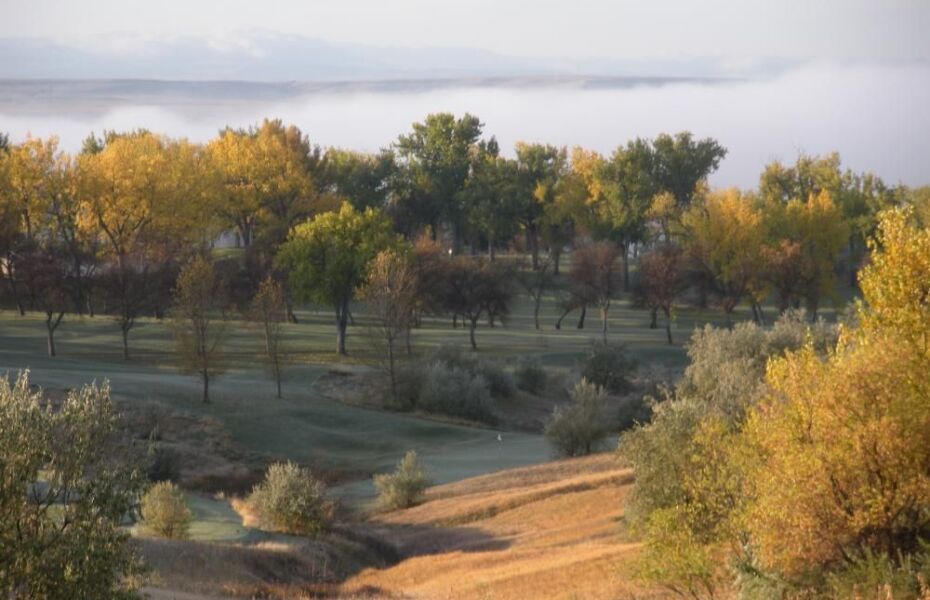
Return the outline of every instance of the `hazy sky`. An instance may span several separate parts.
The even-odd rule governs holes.
[[[294,34],[336,42],[413,47],[473,47],[515,56],[632,59],[677,59],[709,56],[740,61],[761,57],[824,60],[930,60],[930,0],[471,0],[464,2],[429,0],[0,0],[0,37],[35,37],[123,52],[143,52],[146,40],[164,41],[174,36],[207,38],[218,48],[248,45],[247,32]]]

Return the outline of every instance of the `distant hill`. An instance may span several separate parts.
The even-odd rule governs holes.
[[[412,93],[461,88],[552,89],[619,89],[637,86],[657,86],[671,83],[692,82],[711,83],[717,80],[711,78],[555,75],[443,77],[354,80],[266,82],[260,81],[195,81],[139,79],[0,79],[0,114],[20,115],[58,114],[64,111],[71,115],[95,115],[120,106],[140,105],[165,107],[185,113],[214,110],[219,107],[262,103],[267,104],[317,94],[372,92],[381,93]]]
[[[708,77],[770,74],[789,65],[783,60],[760,60],[737,74],[727,61],[704,58],[686,58],[666,60],[630,60],[531,58],[508,56],[472,48],[415,48],[370,46],[359,44],[338,44],[300,36],[252,33],[223,44],[201,38],[178,38],[167,40],[127,40],[103,38],[79,45],[34,38],[0,38],[0,79],[152,79],[208,81],[325,81],[534,76],[577,74],[610,76]]]

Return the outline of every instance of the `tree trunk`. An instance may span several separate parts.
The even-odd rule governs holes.
[[[411,339],[412,335],[411,329],[412,328],[408,327],[405,332],[405,349],[408,356],[412,355],[412,343]]]
[[[122,342],[123,360],[129,360],[128,339],[128,328],[124,325],[121,326]]]
[[[54,336],[55,331],[63,318],[64,314],[63,312],[58,315],[57,319],[53,319],[54,312],[46,312],[47,317],[46,321],[47,329],[47,348],[49,357],[55,357],[56,355]]]
[[[586,313],[586,304],[582,304],[580,317],[577,325],[577,329],[582,329],[584,328]]]
[[[477,351],[478,349],[476,343],[475,335],[475,331],[477,326],[477,319],[471,319],[471,322],[469,334],[471,346],[473,350]]]
[[[539,267],[539,249],[538,234],[536,226],[528,226],[526,232],[527,242],[531,251],[532,263],[532,268],[535,272]]]
[[[534,319],[535,329],[538,330],[540,329],[540,325],[539,316],[541,305],[541,294],[536,296],[535,300],[534,309]]]
[[[397,387],[396,382],[395,363],[393,343],[393,339],[389,337],[387,341],[388,351],[388,365],[392,399],[395,406],[398,404]]]
[[[651,312],[651,318],[649,328],[652,329],[656,329],[657,327],[657,310],[656,308],[652,308],[650,312]]]
[[[553,272],[556,276],[560,275],[560,260],[562,252],[561,248],[557,245],[550,250],[550,254],[552,259],[553,265]]]
[[[630,288],[629,265],[629,243],[621,243],[621,254],[623,274],[623,287],[625,292],[628,292]]]
[[[671,312],[668,308],[664,308],[663,311],[665,315],[666,319],[666,329],[668,344],[672,345],[674,344],[673,340],[672,329]]]
[[[609,306],[601,306],[602,332],[602,337],[605,344],[607,343],[608,337],[608,314]]]
[[[337,353],[341,355],[346,355],[346,334],[348,323],[348,300],[341,302],[336,311],[337,329]]]
[[[21,317],[25,315],[24,305],[20,296],[12,270],[11,264],[11,260],[8,255],[6,270],[11,292],[13,296],[18,312]]]
[[[209,394],[209,374],[207,370],[203,368],[202,373],[203,388],[202,395],[202,401],[205,405],[210,403]]]

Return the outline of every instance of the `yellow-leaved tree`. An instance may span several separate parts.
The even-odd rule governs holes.
[[[920,550],[920,541],[930,535],[930,446],[926,438],[930,423],[930,230],[914,227],[905,211],[890,211],[882,216],[871,263],[860,275],[863,299],[858,308],[859,326],[845,330],[835,351],[822,360],[810,346],[770,363],[767,375],[770,392],[748,419],[743,442],[753,458],[747,466],[747,504],[741,517],[761,565],[789,577],[798,577],[850,561],[860,552],[880,553],[893,559]]]

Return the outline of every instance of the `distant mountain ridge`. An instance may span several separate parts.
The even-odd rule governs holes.
[[[305,37],[267,34],[249,34],[225,43],[199,38],[178,38],[167,40],[101,40],[83,45],[69,44],[37,38],[0,38],[0,79],[158,79],[163,80],[279,82],[284,81],[335,81],[401,79],[431,79],[565,75],[691,77],[717,77],[737,75],[762,75],[776,73],[795,63],[779,59],[766,59],[735,67],[722,60],[710,58],[686,58],[671,60],[546,59],[506,56],[483,50],[467,48],[411,48],[340,44]]]
[[[37,114],[58,113],[65,109],[72,114],[98,114],[112,108],[132,105],[161,106],[189,111],[209,111],[217,107],[259,103],[271,103],[320,94],[383,93],[421,93],[450,89],[484,88],[515,89],[624,89],[643,86],[658,86],[676,83],[718,83],[722,79],[689,77],[621,77],[564,75],[505,76],[357,80],[264,82],[260,81],[196,81],[145,79],[0,79],[0,114]]]

